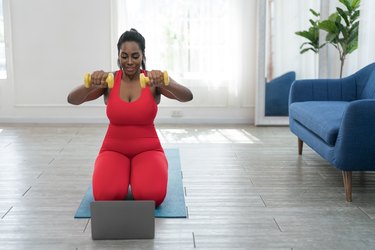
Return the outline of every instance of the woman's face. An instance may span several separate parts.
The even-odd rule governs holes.
[[[135,74],[139,74],[139,72],[141,65],[143,57],[142,52],[137,42],[132,41],[128,41],[121,44],[120,49],[118,57],[119,61],[124,73],[129,76],[134,76]]]

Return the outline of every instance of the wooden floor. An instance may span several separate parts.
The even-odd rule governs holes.
[[[213,249],[375,249],[375,173],[353,173],[353,203],[346,203],[341,173],[334,168],[306,146],[302,156],[297,155],[297,140],[286,127],[217,126],[156,126],[164,148],[179,148],[189,217],[185,219],[157,219],[155,240],[96,241],[91,240],[90,221],[86,219],[73,219],[75,212],[91,180],[93,164],[106,130],[106,125],[4,125],[0,126],[0,249],[190,249],[194,248]]]

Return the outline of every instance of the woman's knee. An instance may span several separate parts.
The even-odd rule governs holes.
[[[129,181],[130,177],[130,163],[129,159],[125,156],[116,152],[107,151],[100,153],[96,160],[95,165],[92,182],[94,199],[97,200],[120,200],[125,199],[128,192]]]
[[[125,199],[128,192],[128,188],[118,187],[110,188],[106,187],[102,187],[93,185],[93,192],[94,200],[96,201],[115,200],[123,200]]]
[[[149,151],[138,155],[132,159],[131,179],[130,181],[132,189],[132,193],[135,200],[154,200],[157,207],[164,201],[167,191],[168,173],[168,163],[165,156],[163,152],[157,151]]]
[[[133,184],[132,187],[132,194],[134,198],[134,200],[151,200],[155,201],[155,206],[159,206],[164,200],[166,196],[167,191],[167,187],[163,185],[158,187],[148,186],[142,185],[144,186],[138,186]]]

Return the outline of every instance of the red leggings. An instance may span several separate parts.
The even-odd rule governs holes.
[[[163,202],[166,194],[166,186],[168,173],[166,160],[163,152],[157,151],[149,151],[138,154],[130,160],[129,158],[119,153],[111,151],[106,151],[101,153],[100,153],[95,162],[95,168],[93,176],[93,190],[95,200],[124,200],[128,193],[128,187],[131,185],[132,194],[135,200],[154,200],[157,207]]]
[[[93,192],[95,200],[124,200],[128,193],[128,189],[130,184],[133,197],[136,200],[154,200],[157,207],[163,202],[166,195],[168,175],[168,162],[157,138],[137,138],[124,140],[121,136],[118,136],[119,132],[112,126],[111,126],[105,139],[101,150],[96,160],[93,176]],[[111,134],[116,134],[116,137],[112,137]]]

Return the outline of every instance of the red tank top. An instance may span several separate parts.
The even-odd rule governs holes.
[[[112,151],[122,153],[130,159],[140,153],[147,151],[159,151],[163,152],[154,124],[154,120],[157,113],[158,108],[151,91],[149,87],[143,88],[139,98],[130,103],[120,98],[120,91],[122,75],[122,71],[117,71],[115,77],[114,86],[110,93],[108,98],[106,111],[110,122],[101,148],[101,152],[108,151]]]
[[[111,91],[108,98],[106,111],[110,124],[117,125],[153,125],[157,112],[158,108],[153,96],[149,87],[146,87],[141,90],[141,94],[139,98],[131,102],[128,102],[120,98],[120,93],[121,81],[123,72],[120,69],[115,75],[114,86]],[[146,73],[144,70],[142,73]]]

